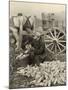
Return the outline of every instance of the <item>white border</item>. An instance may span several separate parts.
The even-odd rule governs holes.
[[[7,90],[8,88],[8,84],[9,78],[8,80],[9,74],[9,70],[8,72],[9,68],[9,34],[8,36],[9,32],[9,21],[8,23],[9,19],[9,4],[8,0],[0,0],[0,90]],[[23,1],[38,2],[52,3],[56,3],[67,4],[67,8],[68,6],[68,1],[67,3],[68,0],[9,0],[12,1]],[[68,88],[68,84],[67,82],[67,86],[63,86],[51,87],[47,87],[43,88],[45,87],[41,88],[27,88],[30,89],[37,89],[35,90],[39,89],[38,90],[44,89],[43,90],[47,89],[48,90],[61,90],[59,89],[63,90],[67,90]],[[68,54],[68,25],[67,27],[67,56]],[[68,62],[67,64],[67,71],[68,69]],[[67,11],[67,16],[68,14],[68,9]],[[67,17],[67,21],[68,23],[68,19]],[[18,90],[20,90],[19,88]],[[67,75],[68,77],[68,74]],[[68,82],[68,79],[67,80]]]

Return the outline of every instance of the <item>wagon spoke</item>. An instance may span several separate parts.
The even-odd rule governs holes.
[[[56,38],[56,30],[54,30],[54,34]]]
[[[53,38],[47,35],[47,38],[51,39],[52,41],[53,39]]]
[[[60,37],[59,38],[59,39],[63,39],[64,35]]]
[[[59,43],[58,44],[64,48],[66,47],[62,44],[60,43]]]
[[[51,31],[50,29],[50,33],[52,37],[53,39],[54,37],[54,36],[52,32]]]
[[[54,47],[54,43],[51,48],[52,51]]]
[[[49,43],[51,44],[47,45],[48,48],[50,46],[54,43]]]
[[[65,42],[67,41],[61,40],[58,41],[61,42]]]
[[[57,46],[61,53],[61,49],[58,43]]]
[[[60,33],[60,31],[57,36],[57,39],[59,37]]]
[[[60,52],[64,52],[65,51],[65,47],[64,49]]]
[[[45,40],[45,42],[54,42],[51,40]]]
[[[57,46],[55,44],[55,53],[57,53]]]

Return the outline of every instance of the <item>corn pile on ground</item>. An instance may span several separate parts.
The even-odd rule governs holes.
[[[56,61],[50,61],[42,63],[40,63],[40,66],[35,65],[35,66],[26,65],[28,66],[24,68],[25,67],[22,67],[18,68],[16,73],[23,76],[27,76],[28,78],[31,77],[33,78],[31,82],[30,81],[30,85],[35,86],[49,86],[58,85],[62,85],[66,84],[66,62],[62,62],[58,60]]]

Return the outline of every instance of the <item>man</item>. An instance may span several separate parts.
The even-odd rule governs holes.
[[[45,43],[43,42],[43,40],[42,40],[42,34],[40,32],[36,32],[35,35],[33,37],[31,37],[31,39],[29,40],[29,42],[26,42],[26,44],[25,44],[25,50],[24,50],[24,54],[23,54],[21,56],[20,55],[18,56],[19,57],[18,59],[21,59],[21,64],[22,64],[22,66],[27,66],[29,64],[29,65],[35,65],[36,64],[36,65],[40,65],[40,63],[43,63],[45,61],[46,53],[45,53]],[[19,56],[20,56],[20,57]]]
[[[30,61],[32,64],[36,64],[39,65],[41,63],[39,62],[44,62],[45,58],[45,44],[42,39],[42,34],[40,32],[36,32],[35,37],[34,35],[32,42],[31,40],[31,45],[33,49],[32,50],[30,53],[29,59],[30,57]]]

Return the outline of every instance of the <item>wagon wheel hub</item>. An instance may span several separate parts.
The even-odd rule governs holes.
[[[54,44],[57,44],[58,43],[58,39],[56,37],[53,41]]]
[[[61,29],[61,32],[60,29],[54,28],[50,28],[52,29],[49,29],[47,33],[45,34],[47,35],[44,35],[45,46],[50,52],[54,54],[58,54],[64,51],[65,51],[66,47],[66,39],[64,31],[63,33]]]

